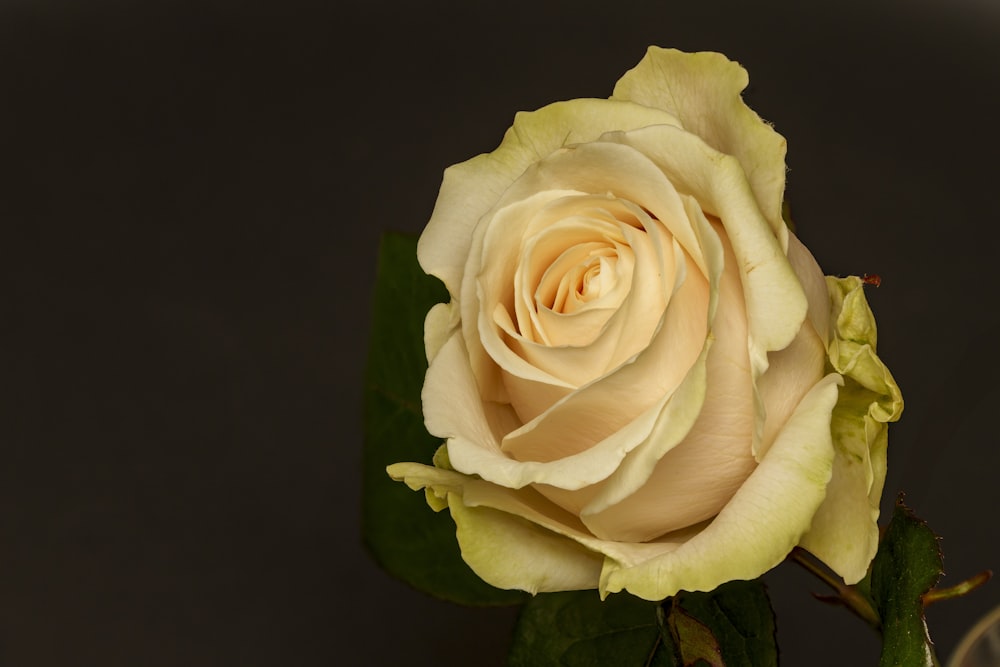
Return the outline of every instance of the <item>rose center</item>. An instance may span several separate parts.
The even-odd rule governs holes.
[[[555,291],[554,298],[550,303],[543,302],[539,304],[556,312],[571,314],[589,302],[605,295],[613,288],[616,282],[615,269],[617,262],[617,254],[613,247],[590,249],[585,260],[572,266],[568,271],[562,274]]]

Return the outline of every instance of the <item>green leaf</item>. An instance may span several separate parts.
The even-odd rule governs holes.
[[[524,593],[495,589],[479,579],[462,560],[455,535],[455,525],[446,511],[436,515],[426,503],[424,495],[388,478],[385,467],[400,461],[430,462],[441,441],[427,433],[423,423],[420,394],[427,365],[423,343],[423,319],[431,306],[449,297],[441,282],[422,273],[416,259],[416,238],[386,233],[381,240],[372,312],[373,317],[365,387],[362,522],[363,539],[377,562],[389,573],[434,596],[466,604],[514,604],[526,598]]]
[[[686,613],[712,632],[725,667],[774,667],[778,661],[778,654],[774,613],[764,584],[758,580],[729,582],[710,592],[681,592],[676,598],[674,609],[679,605]],[[710,657],[715,648],[710,643],[703,630],[685,620],[682,624],[674,620],[682,643],[688,644],[690,648],[680,647],[687,666],[701,657],[705,664],[714,665]]]
[[[559,665],[566,667],[584,667],[610,665],[626,667],[687,667],[691,665],[738,667],[772,667],[777,664],[774,617],[765,587],[758,581],[728,583],[709,593],[683,592],[662,604],[646,601],[624,593],[611,595],[603,603],[595,591],[542,594],[526,603],[518,620],[508,664],[512,667]]]
[[[614,594],[602,602],[596,590],[541,594],[526,602],[515,626],[514,639],[508,659],[509,667],[540,667],[559,665],[565,667],[603,667],[610,665],[645,667],[675,667],[673,656],[663,647],[657,614],[658,603],[646,601],[624,593]]]
[[[674,598],[671,605],[671,611],[661,624],[661,630],[666,630],[669,634],[663,633],[663,641],[674,649],[675,655],[679,654],[679,662],[685,666],[690,665],[706,664],[710,667],[725,667],[722,658],[722,652],[717,639],[709,627],[688,613],[680,604],[678,598]]]
[[[893,515],[873,562],[870,578],[870,593],[882,620],[883,644],[880,667],[930,667],[939,665],[928,631],[924,615],[923,596],[936,584],[942,573],[942,560],[937,538],[924,521],[916,517],[902,502],[901,497],[896,504]]]

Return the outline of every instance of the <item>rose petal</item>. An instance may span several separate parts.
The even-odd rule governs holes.
[[[478,249],[469,259],[470,279],[465,280],[460,306],[462,331],[469,354],[469,362],[484,401],[510,402],[501,377],[501,369],[539,385],[562,388],[554,393],[560,397],[575,388],[574,384],[533,365],[511,350],[502,337],[501,326],[513,331],[517,328],[512,318],[514,296],[512,288],[521,250],[521,244],[537,213],[552,203],[581,193],[570,190],[544,189],[500,209],[495,213],[494,224],[477,229],[474,247]]]
[[[654,126],[623,133],[602,136],[603,141],[618,141],[642,151],[662,168],[677,188],[694,196],[706,212],[717,217],[722,223],[733,249],[742,278],[749,328],[749,353],[755,381],[768,367],[767,353],[787,346],[797,334],[805,317],[808,304],[801,286],[785,254],[760,211],[743,169],[734,157],[721,154],[697,137],[672,127]]]
[[[539,533],[557,536],[583,547],[604,560],[609,559],[620,566],[636,565],[672,552],[705,527],[701,526],[674,533],[649,543],[623,543],[598,539],[590,534],[576,516],[557,507],[532,488],[509,489],[457,472],[415,463],[398,463],[388,467],[387,471],[393,479],[404,481],[413,490],[425,489],[429,504],[438,512],[460,496],[465,507],[490,508],[511,516],[524,518],[536,526]],[[597,588],[600,576],[595,576],[590,582],[579,588]],[[492,527],[484,522],[480,530],[488,534]],[[522,570],[522,577],[527,581],[533,576]],[[578,552],[575,559],[580,561]]]
[[[425,317],[424,330],[425,353],[429,364],[431,363],[446,340],[452,335],[459,324],[458,309],[454,302],[434,304]]]
[[[611,456],[608,450],[613,451],[616,466],[625,453],[639,444],[653,426],[651,420],[638,441],[630,440],[634,430],[630,425],[639,414],[663,403],[678,386],[697,360],[705,341],[708,299],[708,284],[698,272],[689,272],[668,303],[662,323],[647,348],[616,370],[567,396],[521,428],[505,437],[503,441],[504,450],[519,460],[552,461],[562,458],[565,466],[573,465],[566,456]],[[567,489],[563,484],[537,479],[541,482]]]
[[[876,354],[877,336],[875,322],[864,295],[863,282],[857,277],[841,278],[827,278],[831,302],[832,338],[829,349],[829,359],[833,368],[845,376],[845,384],[833,414],[831,426],[837,456],[827,499],[817,512],[810,530],[802,539],[802,546],[812,552],[851,584],[863,578],[878,546],[878,526],[879,506],[886,473],[887,423],[898,419],[903,409],[903,401],[898,387],[889,370]]]
[[[476,392],[476,382],[467,363],[463,338],[456,333],[444,344],[427,373],[422,394],[425,423],[431,434],[447,439],[451,463],[457,471],[473,474],[505,487],[517,489],[532,483],[543,483],[567,489],[578,489],[598,482],[612,474],[630,448],[643,441],[652,428],[657,413],[654,409],[634,419],[610,437],[579,454],[549,462],[513,460],[500,450],[499,438],[503,432],[494,428],[502,414],[491,416],[491,404],[482,402]],[[704,313],[699,313],[694,319],[704,322]]]
[[[670,238],[655,221],[635,206],[601,197],[580,197],[560,199],[534,216],[560,209],[596,212],[589,208],[599,203],[645,219],[634,221],[647,231],[622,222],[611,223],[580,215],[563,218],[531,237],[520,258],[522,262],[551,262],[550,270],[566,270],[558,261],[576,262],[598,245],[604,247],[613,242],[620,246],[627,277],[623,277],[609,293],[571,314],[556,313],[544,308],[539,312],[535,311],[533,283],[539,280],[540,268],[518,269],[514,281],[517,322],[494,304],[503,284],[491,276],[504,271],[505,256],[497,262],[490,261],[481,274],[484,313],[493,311],[493,322],[484,322],[483,327],[494,325],[502,330],[503,338],[498,339],[495,330],[483,333],[484,345],[496,363],[509,373],[525,376],[522,361],[513,361],[509,353],[499,347],[503,344],[531,366],[565,382],[579,386],[620,365],[647,344],[659,321],[676,272],[673,252],[663,250],[671,245]],[[531,403],[521,406],[516,392],[508,393],[526,422],[548,406]],[[633,280],[638,280],[644,289],[629,291]],[[560,255],[557,250],[566,244],[571,247]]]
[[[713,343],[706,360],[706,389],[699,415],[682,441],[664,454],[654,465],[646,482],[618,503],[604,507],[595,501],[581,512],[581,518],[591,531],[602,538],[630,542],[646,541],[710,518],[721,510],[756,466],[752,453],[752,436],[755,418],[754,399],[746,341],[747,327],[742,288],[736,270],[723,270],[717,288],[718,306],[710,325]],[[736,262],[732,250],[722,237],[718,237],[725,259],[722,266],[730,266]],[[712,229],[704,222],[706,238]]]
[[[820,337],[825,348],[829,343],[830,331],[830,300],[825,277],[815,259],[808,249],[804,246],[794,234],[789,233],[788,252],[788,260],[800,282],[807,298],[808,306],[808,317],[815,331]]]
[[[561,345],[552,347],[524,340],[519,335],[508,333],[509,347],[533,366],[578,386],[586,384],[620,366],[648,345],[660,322],[677,272],[677,262],[670,235],[659,234],[655,224],[648,235],[631,228],[624,234],[635,257],[631,282],[643,286],[627,293],[619,306],[605,321],[592,342],[582,346]],[[574,335],[556,330],[551,334],[560,340]],[[537,412],[540,406],[526,406],[526,413]],[[516,405],[517,397],[511,393],[511,399]],[[504,368],[510,373],[515,369]]]
[[[717,151],[736,157],[749,181],[754,195],[782,249],[787,248],[787,228],[781,216],[781,207],[785,182],[786,141],[743,102],[741,95],[749,80],[746,70],[720,53],[688,53],[652,46],[637,66],[625,74],[615,86],[612,99],[626,100],[664,110],[677,117],[685,129],[702,138]]]
[[[474,228],[516,179],[530,166],[562,146],[594,140],[608,130],[637,128],[653,124],[679,124],[676,119],[664,111],[628,102],[594,99],[578,99],[551,104],[536,111],[519,113],[497,149],[446,169],[432,215],[418,242],[418,259],[425,272],[441,279],[454,299],[459,296],[466,258],[470,256]]]
[[[643,443],[630,452],[612,476],[597,486],[597,491],[578,504],[577,513],[596,514],[624,500],[646,483],[661,458],[688,434],[699,414],[705,398],[707,371],[707,354],[713,338],[709,337],[698,359],[678,389],[661,408],[653,430]],[[719,235],[707,220],[694,200],[686,196],[684,203],[695,230],[709,270],[709,301],[706,315],[708,326],[714,320],[718,304],[720,279],[725,266],[725,250]],[[565,507],[569,499],[563,499],[562,503]]]
[[[762,459],[801,399],[824,373],[826,358],[825,347],[811,324],[807,321],[789,346],[769,355],[770,364],[768,370],[757,381],[758,394],[766,415],[759,447],[754,453],[758,461]]]
[[[755,578],[782,560],[808,527],[811,516],[823,498],[832,467],[833,449],[828,428],[830,412],[836,401],[839,375],[826,376],[804,399],[765,459],[721,513],[708,526],[695,526],[648,543],[627,543],[602,540],[589,534],[575,516],[556,507],[532,489],[512,490],[456,472],[413,463],[394,464],[387,469],[394,479],[404,479],[412,489],[427,488],[438,498],[447,498],[451,507],[460,498],[464,507],[489,507],[529,521],[537,526],[536,535],[576,542],[587,550],[605,554],[600,583],[601,595],[624,590],[646,599],[659,600],[684,590],[710,590],[729,580]],[[515,570],[504,570],[492,581],[494,560],[489,557],[489,547],[500,548],[499,542],[490,539],[498,514],[488,513],[465,533],[469,536],[479,533],[482,547],[471,551],[488,562],[476,569],[490,584],[544,590],[542,582],[559,580],[550,570],[559,568],[559,558],[567,558],[567,568],[578,573],[577,588],[594,587],[594,582],[585,582],[593,562],[586,550],[566,550],[535,575],[527,565]],[[527,545],[522,552],[516,543],[508,546],[528,558],[532,552],[531,542],[519,542]],[[557,544],[546,539],[546,545]]]
[[[533,593],[595,588],[600,574],[603,556],[573,540],[543,528],[516,513],[466,503],[467,487],[486,484],[458,473],[412,463],[389,465],[388,472],[395,480],[403,480],[413,489],[427,488],[429,500],[439,498],[446,502],[457,528],[457,536],[463,559],[483,580],[499,588],[524,590]],[[505,490],[514,501],[516,492]],[[433,504],[440,509],[444,503],[440,501]]]
[[[520,589],[531,593],[564,591],[591,588],[599,574],[603,560],[601,556],[572,541],[543,530],[525,519],[493,509],[468,507],[463,504],[461,497],[449,495],[448,502],[457,530],[457,537],[463,558],[481,578],[496,587],[504,589]]]
[[[836,402],[840,376],[831,374],[818,383],[804,398],[762,462],[734,496],[730,502],[709,525],[669,553],[629,566],[606,559],[601,582],[601,595],[625,590],[647,600],[660,600],[681,590],[708,591],[727,581],[756,578],[782,561],[808,528],[813,515],[825,496],[832,469],[833,449],[829,426],[830,414]]]
[[[524,229],[529,222],[519,212],[553,198],[545,192],[568,194],[573,192],[612,193],[620,199],[632,201],[646,209],[669,230],[704,273],[705,268],[698,243],[680,196],[659,168],[640,152],[621,144],[602,141],[560,150],[534,165],[505,192],[491,216],[496,216],[476,229],[466,271],[469,277],[479,275],[484,265],[483,249],[488,235],[491,239],[490,263],[501,262],[496,251],[506,243],[507,250],[499,254],[506,262],[512,255],[513,240],[525,238],[515,230]],[[573,385],[522,361],[517,355],[511,355],[492,322],[496,312],[481,307],[480,300],[502,292],[513,282],[512,270],[507,282],[498,274],[487,283],[465,279],[460,300],[464,335],[481,392],[486,400],[504,401],[509,399],[498,378],[498,365],[526,381],[517,384],[538,383],[565,387]],[[543,386],[538,393],[548,395],[561,393]]]

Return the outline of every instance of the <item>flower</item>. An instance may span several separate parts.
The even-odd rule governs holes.
[[[450,508],[463,557],[476,573],[494,586],[535,592],[598,588],[602,596],[623,590],[649,600],[758,577],[801,544],[851,583],[861,580],[877,548],[879,503],[886,470],[886,425],[903,410],[899,389],[875,352],[876,328],[859,278],[827,278],[782,219],[785,140],[742,101],[747,73],[720,53],[688,53],[651,47],[641,62],[618,82],[610,99],[576,99],[518,115],[497,149],[446,170],[435,209],[417,247],[421,267],[444,282],[451,302],[434,306],[425,319],[425,343],[429,364],[422,395],[425,422],[430,433],[447,440],[431,465],[396,463],[387,472],[414,489],[424,488],[431,508]]]

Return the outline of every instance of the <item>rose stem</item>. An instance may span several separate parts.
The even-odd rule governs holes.
[[[878,615],[864,595],[853,586],[848,585],[824,567],[810,554],[800,547],[795,547],[789,555],[789,558],[817,577],[836,591],[837,595],[833,600],[844,605],[851,611],[875,630],[881,632],[881,620]],[[830,598],[816,596],[829,602]]]

